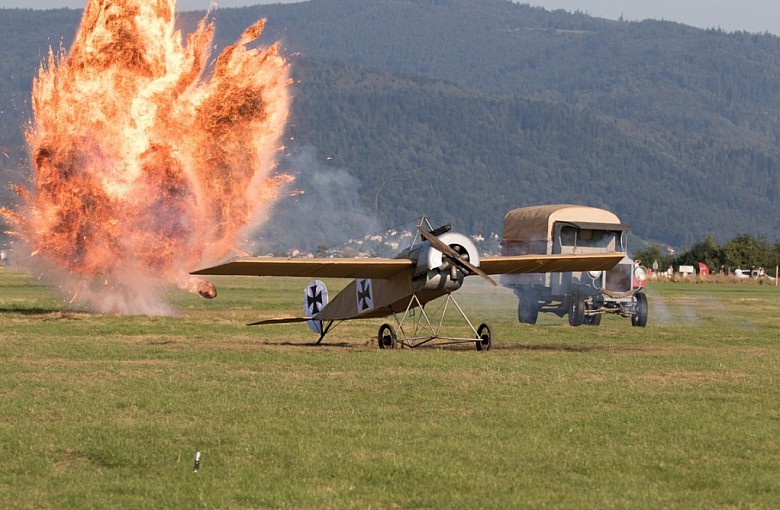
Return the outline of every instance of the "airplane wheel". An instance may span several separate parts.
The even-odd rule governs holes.
[[[380,349],[395,349],[397,346],[397,336],[395,331],[392,325],[385,323],[380,328],[378,334],[378,344]]]
[[[584,319],[585,305],[583,292],[576,290],[569,299],[568,318],[571,326],[582,326]]]
[[[631,317],[632,326],[641,327],[645,327],[647,322],[648,314],[648,305],[647,298],[643,292],[635,294],[634,314]]]
[[[486,350],[490,350],[492,347],[492,342],[493,334],[492,329],[490,325],[486,323],[482,323],[477,330],[477,334],[479,339],[476,343],[476,347],[478,351]]]

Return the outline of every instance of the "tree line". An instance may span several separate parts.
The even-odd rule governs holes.
[[[730,274],[737,269],[747,270],[764,268],[768,274],[773,275],[776,267],[780,266],[780,240],[772,243],[763,237],[757,237],[750,234],[741,234],[719,245],[712,236],[706,236],[693,244],[689,249],[680,253],[670,254],[660,245],[655,244],[635,252],[634,257],[643,261],[644,265],[651,267],[656,261],[660,270],[664,270],[668,267],[677,267],[681,265],[692,265],[696,267],[699,262],[705,263],[712,273]]]

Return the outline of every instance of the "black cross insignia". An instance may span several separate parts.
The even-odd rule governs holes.
[[[372,308],[373,306],[371,292],[371,285],[370,280],[366,279],[358,280],[358,287],[357,291],[358,307],[359,312],[361,312]]]
[[[309,291],[307,294],[307,306],[310,311],[312,316],[316,315],[321,310],[323,302],[322,298],[322,294],[319,290],[318,285],[313,285],[309,287]]]

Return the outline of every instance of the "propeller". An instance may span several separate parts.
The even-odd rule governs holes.
[[[497,283],[486,273],[476,266],[472,264],[467,260],[462,258],[462,255],[421,226],[417,226],[418,230],[425,239],[429,242],[431,246],[438,250],[450,259],[465,272],[469,274],[477,274],[496,287]]]

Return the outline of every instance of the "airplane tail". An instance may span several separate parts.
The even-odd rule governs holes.
[[[303,302],[303,312],[305,317],[312,317],[312,319],[307,321],[307,326],[313,331],[321,335],[323,331],[322,322],[321,320],[316,319],[316,315],[324,308],[328,301],[327,289],[324,283],[319,280],[312,280],[306,287],[304,291]]]

